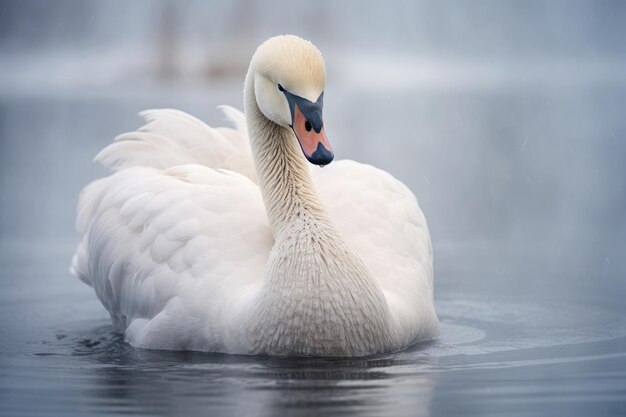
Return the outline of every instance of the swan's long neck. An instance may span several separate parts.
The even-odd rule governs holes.
[[[272,122],[263,115],[255,101],[252,70],[247,75],[244,96],[245,110],[252,153],[269,221],[276,241],[268,260],[264,285],[242,322],[249,323],[247,344],[254,346],[253,351],[266,354],[289,353],[330,356],[357,356],[367,353],[387,351],[393,344],[394,334],[385,297],[361,259],[344,243],[314,190],[307,163],[291,131]]]
[[[249,73],[246,79],[244,98],[245,110],[252,153],[269,220],[274,236],[278,237],[299,218],[305,217],[318,225],[327,228],[332,228],[332,223],[313,187],[308,164],[303,155],[297,143],[293,133],[290,129],[280,126],[266,118],[259,109],[255,97],[253,83],[253,76]]]

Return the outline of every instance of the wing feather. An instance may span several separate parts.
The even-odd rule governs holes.
[[[84,190],[79,203],[84,236],[75,256],[73,269],[81,279],[91,284],[119,330],[126,330],[126,337],[134,346],[146,346],[171,349],[181,342],[159,330],[165,325],[179,329],[182,338],[189,341],[186,347],[201,346],[205,348],[223,340],[227,319],[216,315],[232,312],[233,295],[245,293],[240,290],[244,286],[262,284],[265,266],[273,241],[258,187],[244,176],[228,171],[219,171],[199,165],[183,165],[163,171],[142,167],[128,168],[93,183]],[[166,322],[177,317],[191,317],[199,320],[186,323]]]

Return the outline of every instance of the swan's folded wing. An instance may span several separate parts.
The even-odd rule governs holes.
[[[317,189],[346,242],[359,254],[381,286],[393,313],[403,329],[411,329],[421,335],[432,337],[437,331],[437,321],[433,306],[432,249],[427,223],[414,195],[406,186],[386,172],[371,166],[348,160],[340,160],[322,169],[313,168],[313,178]],[[420,324],[420,328],[415,328],[415,324]]]
[[[126,169],[90,184],[81,194],[77,227],[84,237],[72,263],[72,270],[84,281],[92,285],[100,299],[109,312],[117,329],[126,332],[126,337],[133,345],[154,348],[176,349],[212,346],[211,350],[222,351],[229,335],[223,334],[240,298],[262,284],[265,266],[273,241],[258,187],[245,177],[231,171],[220,171],[196,165],[184,165],[162,171],[142,167]],[[183,316],[186,322],[173,322]]]
[[[184,112],[173,109],[163,109],[147,110],[140,113],[147,123],[136,131],[125,133],[116,137],[115,141],[100,152],[94,159],[106,167],[115,171],[130,167],[140,166],[164,169],[185,164],[198,164],[213,168],[228,169],[242,174],[256,182],[256,177],[253,167],[244,115],[238,110],[228,106],[220,107],[229,119],[236,125],[236,129],[223,127],[213,128],[196,118]]]

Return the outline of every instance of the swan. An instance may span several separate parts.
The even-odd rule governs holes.
[[[111,317],[113,327],[133,346],[141,348],[272,355],[355,357],[396,351],[438,335],[439,325],[433,304],[432,247],[426,220],[411,190],[383,170],[349,160],[338,161],[321,170],[335,158],[324,128],[322,113],[326,73],[323,57],[315,45],[292,34],[270,38],[258,47],[251,60],[244,84],[244,113],[230,107],[221,108],[235,124],[235,128],[212,128],[186,113],[170,109],[140,112],[147,123],[137,131],[120,135],[94,158],[113,173],[86,186],[80,194],[76,224],[82,237],[71,263],[71,272],[92,287]]]

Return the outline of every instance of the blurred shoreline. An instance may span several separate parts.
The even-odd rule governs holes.
[[[354,52],[343,54],[332,50],[325,52],[328,68],[328,90],[366,94],[392,93],[399,94],[426,91],[436,92],[457,91],[503,91],[521,93],[530,90],[559,89],[594,87],[626,87],[626,60],[617,59],[601,61],[558,60],[535,62],[483,62],[468,60],[421,57],[408,54],[392,54],[381,52]],[[204,66],[187,64],[186,69],[164,77],[148,58],[143,60],[135,56],[133,61],[126,60],[127,53],[85,54],[24,54],[5,55],[0,64],[0,97],[35,97],[56,96],[69,98],[119,96],[130,94],[146,96],[166,94],[195,95],[222,95],[235,91],[241,93],[247,65],[223,65],[224,71],[216,74],[208,74]]]

